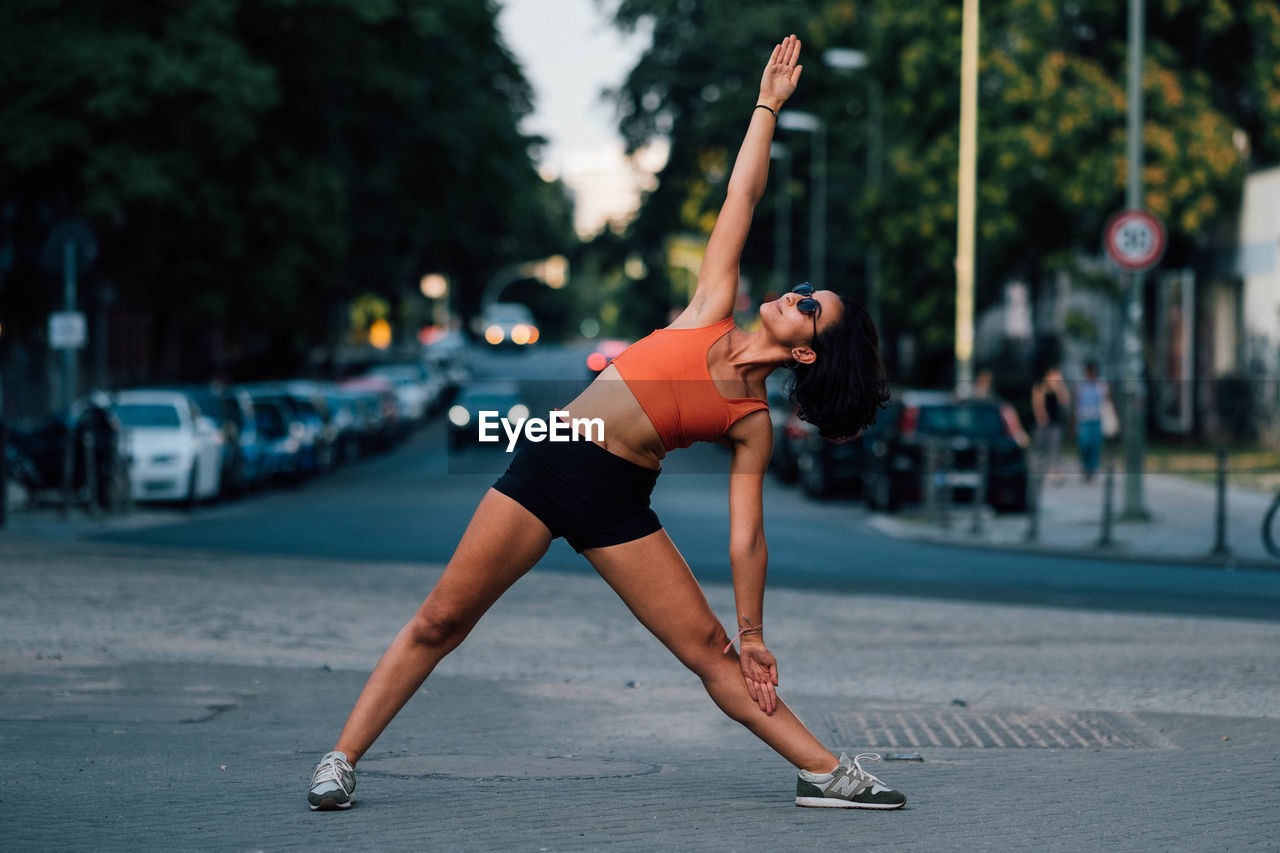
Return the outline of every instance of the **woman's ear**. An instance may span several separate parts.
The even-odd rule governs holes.
[[[800,346],[792,349],[790,352],[791,359],[800,364],[812,364],[816,359],[816,354],[810,347],[804,346]]]

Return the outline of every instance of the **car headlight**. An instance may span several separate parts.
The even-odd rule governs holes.
[[[455,404],[449,409],[448,416],[449,421],[455,426],[460,428],[465,426],[471,421],[471,415],[467,408],[459,404]]]
[[[492,345],[500,344],[505,339],[505,333],[501,326],[495,324],[487,327],[484,335],[487,342]]]

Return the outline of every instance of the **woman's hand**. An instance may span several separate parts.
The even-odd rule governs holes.
[[[749,640],[744,635],[740,652],[740,667],[750,696],[768,716],[776,710],[778,703],[776,688],[778,681],[778,666],[775,658],[765,645],[762,640],[754,639]]]
[[[774,48],[763,74],[758,102],[764,104],[777,112],[783,104],[795,91],[802,69],[797,63],[801,46],[799,39],[794,35],[790,35]]]

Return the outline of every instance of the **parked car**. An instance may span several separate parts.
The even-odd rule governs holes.
[[[813,424],[801,420],[793,415],[786,428],[786,439],[790,452],[794,454],[797,478],[807,495],[821,499],[840,493],[861,493],[867,455],[860,435],[843,439],[824,438]]]
[[[437,337],[423,348],[423,361],[433,372],[443,379],[444,392],[440,401],[441,408],[452,402],[458,390],[470,381],[472,377],[467,355],[468,345],[465,335],[457,331],[449,331]]]
[[[415,424],[423,420],[434,411],[444,392],[443,378],[435,374],[424,364],[398,363],[373,366],[368,372],[370,375],[383,377],[389,381],[395,394],[401,419],[410,424]]]
[[[382,450],[392,446],[407,435],[408,427],[401,418],[399,404],[392,384],[385,377],[374,375],[364,375],[350,378],[342,382],[338,387],[343,391],[360,393],[367,402],[370,413],[369,425],[374,431],[371,437],[371,448],[377,450]]]
[[[235,424],[238,456],[236,465],[232,467],[232,480],[224,483],[224,489],[233,494],[242,494],[259,486],[263,481],[261,440],[257,428],[252,398],[244,389],[229,386],[222,389],[222,397],[229,417]]]
[[[529,409],[522,401],[517,383],[507,379],[476,382],[463,388],[448,411],[450,449],[466,446],[485,446],[478,442],[478,423],[481,412],[498,412],[497,417],[515,421],[529,416]],[[499,424],[498,433],[503,439],[493,446],[505,447],[507,439]]]
[[[292,407],[284,397],[262,395],[253,400],[255,426],[261,447],[260,470],[264,482],[282,481],[294,484],[300,482],[305,472],[302,457],[304,426],[294,417]]]
[[[904,503],[925,500],[927,472],[926,447],[931,442],[940,442],[952,453],[952,463],[947,471],[936,472],[941,485],[950,489],[956,501],[972,500],[984,474],[978,469],[978,446],[985,444],[989,449],[984,500],[1001,510],[1020,511],[1026,508],[1028,467],[1025,449],[1015,434],[999,400],[989,399],[958,399],[944,392],[908,391],[895,396],[874,425],[862,434],[866,457],[863,493],[871,507],[891,512]]]
[[[148,390],[171,391],[185,394],[194,401],[202,415],[210,419],[218,427],[219,456],[222,473],[220,478],[221,488],[230,490],[244,478],[237,469],[242,463],[239,451],[239,441],[238,428],[220,388],[211,385],[191,384],[174,385],[156,385],[136,390]]]
[[[297,477],[310,476],[327,470],[332,460],[332,445],[325,426],[324,417],[311,400],[310,385],[301,384],[293,387],[291,382],[268,383],[241,385],[251,396],[255,409],[269,403],[273,404],[281,410],[290,436],[297,435],[299,446],[298,453],[299,469]]]
[[[131,459],[130,470],[131,494],[136,501],[184,501],[192,504],[218,497],[221,486],[223,445],[220,429],[212,419],[204,415],[191,397],[182,392],[153,390],[127,390],[112,395],[111,410],[126,431],[126,442]]]
[[[478,325],[482,339],[492,346],[500,348],[504,347],[523,348],[535,344],[541,335],[532,314],[526,306],[516,303],[494,303],[486,308],[479,320]]]

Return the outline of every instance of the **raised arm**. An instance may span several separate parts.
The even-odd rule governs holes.
[[[770,158],[770,149],[778,111],[795,90],[803,67],[797,64],[801,46],[799,39],[791,35],[775,46],[763,73],[759,93],[747,132],[730,175],[726,198],[709,239],[694,295],[688,308],[673,325],[680,326],[700,326],[716,322],[731,314],[737,292],[739,260],[747,237],[754,209],[766,187]]]

